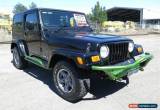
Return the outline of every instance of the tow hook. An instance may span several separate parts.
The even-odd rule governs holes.
[[[138,70],[143,71],[144,71],[144,69],[142,67]]]
[[[128,76],[124,76],[126,77],[123,77],[117,80],[117,82],[120,82],[125,81],[126,84],[129,84],[129,80]]]

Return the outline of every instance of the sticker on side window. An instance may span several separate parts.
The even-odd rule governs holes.
[[[80,27],[84,26],[88,26],[85,16],[86,15],[78,14],[74,14],[74,18],[77,26]]]

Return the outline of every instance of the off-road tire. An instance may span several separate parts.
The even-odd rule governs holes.
[[[87,90],[86,83],[90,82],[85,80],[90,80],[88,79],[84,79],[80,77],[80,75],[73,65],[70,64],[64,61],[60,61],[54,66],[53,73],[53,79],[56,90],[57,90],[57,94],[63,98],[64,99],[70,102],[74,103],[78,101],[84,97],[87,93],[88,92]],[[70,93],[66,93],[62,90],[58,84],[58,80],[57,75],[60,70],[63,70],[61,69],[65,69],[71,73],[71,76],[73,80],[73,88],[71,92]]]
[[[21,57],[19,51],[17,47],[14,47],[13,50],[13,64],[16,68],[21,70],[26,68],[28,64],[28,62],[23,58],[25,57]],[[15,57],[16,59],[16,57],[20,60],[16,61]],[[18,62],[18,63],[17,64],[17,62]]]

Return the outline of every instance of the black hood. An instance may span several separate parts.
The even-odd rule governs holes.
[[[64,31],[64,30],[57,32],[50,30],[46,32],[45,31],[45,35],[49,42],[49,44],[51,44],[55,45],[55,43],[59,46],[63,47],[64,48],[71,48],[77,50],[85,50],[88,44],[91,44],[92,48],[96,48],[97,46],[98,45],[104,43],[119,42],[128,41],[132,41],[132,40],[125,37],[118,36],[112,35],[96,34],[85,32],[74,32],[73,30],[73,32],[69,30]]]
[[[127,41],[132,41],[132,40],[125,37],[113,35],[109,35],[99,34],[88,33],[84,33],[80,34],[82,33],[78,33],[76,34],[75,35],[73,38],[75,39],[84,40],[89,42],[102,43],[112,42]]]

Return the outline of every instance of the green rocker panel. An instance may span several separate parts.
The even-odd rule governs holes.
[[[125,76],[130,72],[134,71],[135,70],[142,70],[144,66],[146,66],[148,63],[153,57],[152,55],[148,53],[145,53],[140,55],[136,58],[135,59],[134,63],[130,63],[125,65],[115,66],[117,65],[111,66],[94,66],[90,67],[93,69],[91,70],[97,70],[102,71],[107,75],[108,75],[111,80],[117,80]]]

